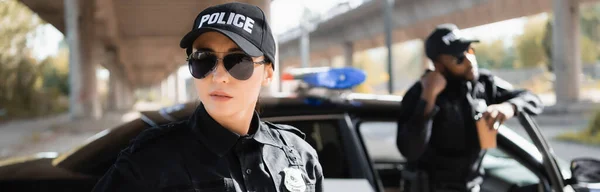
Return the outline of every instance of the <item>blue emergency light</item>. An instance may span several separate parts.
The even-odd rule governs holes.
[[[364,82],[366,78],[366,74],[362,70],[351,67],[345,67],[343,68],[332,68],[326,71],[308,74],[307,74],[302,78],[304,82],[311,86],[316,87],[321,87],[329,89],[350,89],[354,87],[359,85]]]

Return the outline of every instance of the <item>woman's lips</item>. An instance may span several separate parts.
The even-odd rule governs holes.
[[[226,93],[222,91],[214,91],[210,93],[209,92],[209,97],[210,95],[211,99],[218,101],[226,101],[232,99],[233,97]]]

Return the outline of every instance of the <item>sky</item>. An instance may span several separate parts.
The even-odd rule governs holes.
[[[271,3],[271,25],[273,32],[277,35],[282,33],[291,28],[298,26],[299,22],[302,17],[303,7],[304,7],[315,13],[324,16],[336,5],[347,2],[351,7],[355,7],[361,4],[365,0],[280,0],[276,0]],[[516,35],[521,34],[526,19],[521,18],[513,19],[471,28],[464,30],[464,33],[470,34],[479,38],[483,41],[498,38],[509,39]],[[58,44],[65,36],[51,25],[45,25],[38,29],[39,36],[33,40],[35,58],[42,59],[47,56],[56,54],[58,50]]]

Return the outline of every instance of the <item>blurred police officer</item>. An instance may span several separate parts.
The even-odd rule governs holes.
[[[539,114],[542,110],[542,104],[538,97],[525,90],[514,90],[509,83],[491,74],[487,71],[478,69],[476,58],[471,44],[480,41],[462,36],[460,30],[453,24],[441,24],[435,29],[426,40],[425,45],[426,56],[433,62],[435,69],[426,71],[422,78],[413,85],[404,96],[398,118],[398,124],[397,147],[407,160],[407,171],[405,175],[405,191],[479,191],[483,173],[481,162],[485,152],[480,146],[475,119],[480,115],[489,128],[496,127],[506,120],[523,112],[534,114]]]

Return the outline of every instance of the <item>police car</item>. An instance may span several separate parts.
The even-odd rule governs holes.
[[[263,120],[295,126],[307,134],[306,141],[317,150],[325,177],[324,186],[326,191],[359,191],[364,192],[403,191],[402,184],[404,159],[395,146],[396,115],[402,98],[398,96],[362,94],[352,93],[351,89],[365,80],[365,74],[359,70],[351,68],[322,69],[322,68],[288,75],[287,79],[297,81],[293,93],[271,97],[261,98],[261,116]],[[67,153],[56,156],[47,156],[39,154],[33,158],[0,162],[0,191],[90,191],[96,182],[109,168],[114,162],[120,150],[127,146],[130,140],[143,130],[160,124],[187,119],[193,112],[198,103],[188,103],[165,108],[158,111],[141,112],[141,117],[113,128],[109,128],[88,139],[87,142]],[[592,159],[579,159],[569,164],[557,158],[541,134],[533,118],[524,114],[518,118],[520,127],[500,127],[497,141],[498,147],[488,152],[483,162],[486,173],[481,191],[587,191],[600,190],[599,161]],[[526,135],[516,133],[516,128],[525,129]]]

